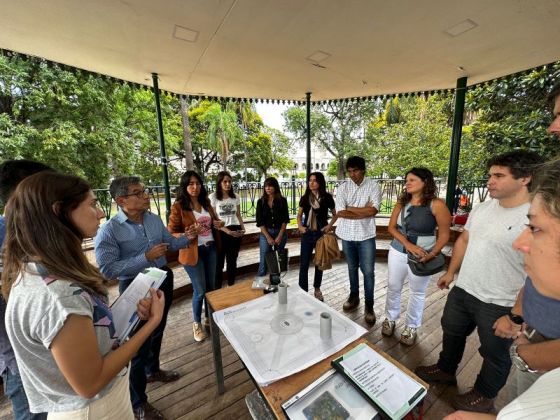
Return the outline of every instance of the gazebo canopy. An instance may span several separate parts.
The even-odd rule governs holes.
[[[151,73],[159,74],[159,88],[175,93],[207,96],[304,100],[306,92],[312,92],[313,101],[330,99],[437,90],[454,88],[457,79],[466,75],[470,85],[552,62],[560,59],[560,0],[393,0],[132,0],[126,1],[104,0],[2,0],[0,4],[0,47],[139,84],[152,85]]]

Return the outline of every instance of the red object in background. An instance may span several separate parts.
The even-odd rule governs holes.
[[[465,225],[467,221],[468,217],[468,213],[463,213],[465,214],[455,214],[452,219],[453,225]]]

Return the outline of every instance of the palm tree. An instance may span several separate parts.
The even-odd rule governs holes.
[[[227,170],[227,160],[229,156],[230,147],[238,140],[242,139],[243,135],[242,131],[238,124],[237,116],[235,112],[227,107],[224,111],[219,103],[214,103],[209,107],[201,117],[200,120],[207,124],[207,138],[209,145],[219,151],[222,163],[223,170]]]

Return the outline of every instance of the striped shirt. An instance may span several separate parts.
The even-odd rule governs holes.
[[[95,252],[97,263],[103,275],[109,279],[129,280],[134,278],[139,272],[148,267],[162,268],[166,263],[166,258],[163,256],[153,261],[146,260],[145,253],[155,245],[163,243],[169,243],[169,250],[176,251],[188,245],[188,239],[184,236],[176,238],[166,229],[160,217],[148,211],[144,213],[142,224],[131,221],[120,208],[118,213],[112,218],[101,226],[95,238]]]
[[[498,414],[497,420],[521,420],[530,419],[534,420],[553,419],[558,419],[560,415],[560,401],[558,398],[558,391],[560,388],[560,367],[544,374],[525,392],[503,408]]]
[[[337,213],[349,207],[365,207],[370,201],[376,209],[379,209],[381,198],[381,190],[376,182],[365,177],[359,186],[350,179],[339,186],[336,195],[336,209]],[[376,237],[376,228],[374,216],[360,219],[350,219],[342,217],[338,219],[336,232],[337,236],[344,240],[351,241],[361,241]]]

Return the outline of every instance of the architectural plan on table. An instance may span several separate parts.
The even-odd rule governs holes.
[[[365,334],[367,330],[313,297],[296,286],[290,286],[288,290],[288,305],[279,305],[277,293],[271,293],[245,303],[214,313],[214,320],[238,354],[258,384],[265,385],[300,371],[330,356]],[[320,339],[320,314],[327,312],[332,318],[332,337],[328,339]]]

